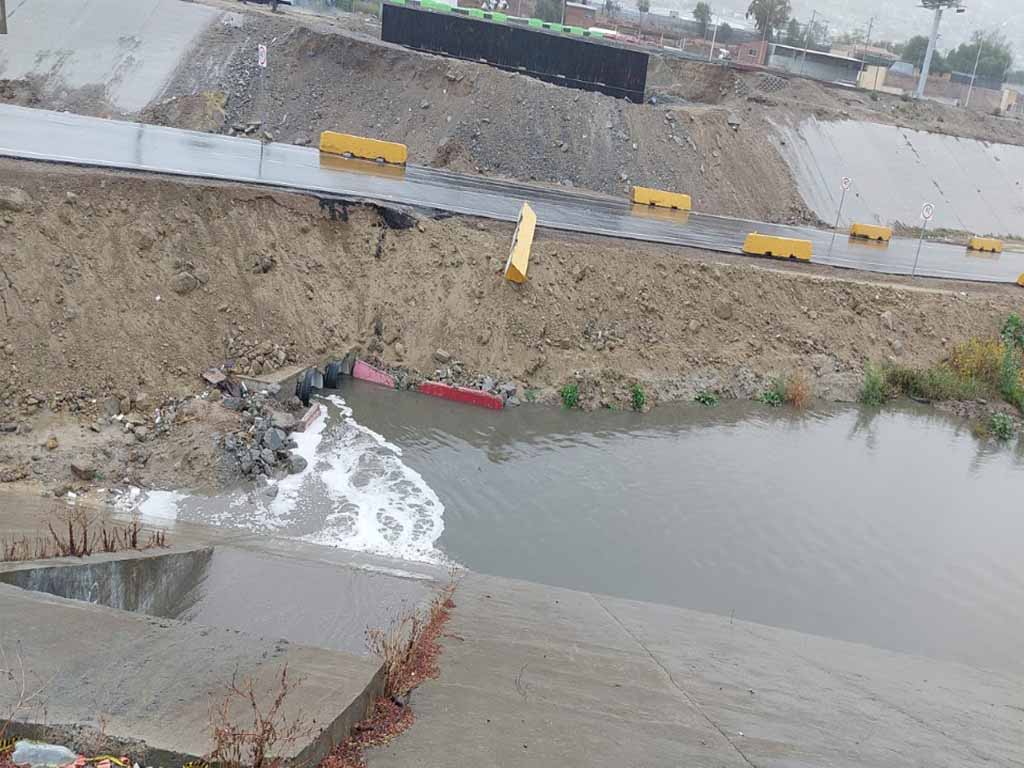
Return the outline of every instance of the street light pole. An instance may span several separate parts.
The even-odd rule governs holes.
[[[0,34],[7,34],[8,32],[6,15],[6,11],[5,0],[0,0]]]

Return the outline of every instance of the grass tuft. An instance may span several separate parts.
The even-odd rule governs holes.
[[[642,412],[645,406],[647,401],[645,392],[639,384],[634,384],[631,390],[631,406],[634,411]]]
[[[694,396],[694,401],[706,407],[715,407],[719,405],[720,399],[717,394],[709,390],[701,390]]]
[[[559,392],[562,401],[563,407],[570,409],[578,407],[579,403],[579,389],[577,384],[573,383],[564,385]]]

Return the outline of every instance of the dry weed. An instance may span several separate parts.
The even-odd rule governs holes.
[[[811,395],[811,389],[807,377],[801,372],[797,371],[790,374],[787,378],[785,385],[785,402],[797,409],[802,409],[808,405]]]
[[[301,713],[290,719],[282,712],[287,695],[300,684],[289,679],[287,664],[282,668],[274,700],[265,709],[258,696],[253,678],[249,676],[239,677],[235,674],[221,699],[211,706],[210,721],[214,744],[208,760],[224,768],[273,768],[281,763],[282,759],[277,753],[283,748],[291,745],[312,732],[311,726],[306,725]],[[252,719],[250,724],[237,723],[231,711],[237,704],[246,709],[246,719]]]

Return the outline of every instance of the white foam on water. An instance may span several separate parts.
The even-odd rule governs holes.
[[[302,538],[307,541],[409,560],[437,563],[446,561],[435,545],[443,530],[443,504],[421,475],[401,461],[401,450],[379,434],[355,421],[352,411],[341,397],[333,394],[327,398],[343,416],[333,433],[330,449],[318,455],[318,471],[327,494],[335,502],[322,530]]]
[[[179,503],[189,498],[186,494],[175,491],[143,491],[137,487],[131,487],[127,493],[120,496],[115,503],[115,508],[122,512],[137,512],[143,521],[150,520],[155,520],[163,522],[177,520]]]
[[[277,481],[277,495],[270,500],[261,489],[241,491],[210,497],[163,491],[144,491],[134,488],[117,502],[119,510],[138,510],[144,517],[195,522],[240,528],[399,559],[440,564],[449,562],[435,545],[443,530],[443,504],[421,475],[403,462],[401,449],[354,419],[352,410],[340,396],[331,395],[323,399],[330,403],[304,432],[291,434],[297,446],[292,450],[307,461],[305,470]]]

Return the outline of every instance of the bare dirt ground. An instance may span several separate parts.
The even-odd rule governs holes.
[[[240,415],[212,402],[187,400],[204,389],[199,372],[230,359],[247,371],[267,371],[295,363],[321,363],[353,349],[420,376],[435,377],[438,349],[460,362],[466,376],[486,374],[535,392],[540,401],[557,402],[556,388],[576,381],[585,407],[626,406],[633,383],[645,388],[649,402],[690,399],[702,388],[745,399],[757,396],[774,375],[801,371],[819,398],[855,398],[865,362],[893,357],[911,366],[942,360],[953,343],[975,334],[994,334],[1008,313],[1022,309],[1018,288],[872,278],[853,273],[541,231],[534,246],[528,283],[518,288],[500,276],[512,232],[511,225],[454,218],[421,220],[411,229],[392,229],[372,206],[349,208],[346,221],[331,219],[314,198],[243,187],[2,161],[0,175],[29,196],[27,204],[0,214],[0,479],[55,490],[74,482],[69,462],[85,451],[105,481],[188,487],[216,485],[232,472],[222,465],[216,439],[237,427]],[[159,427],[159,410],[177,412],[172,430]]]

